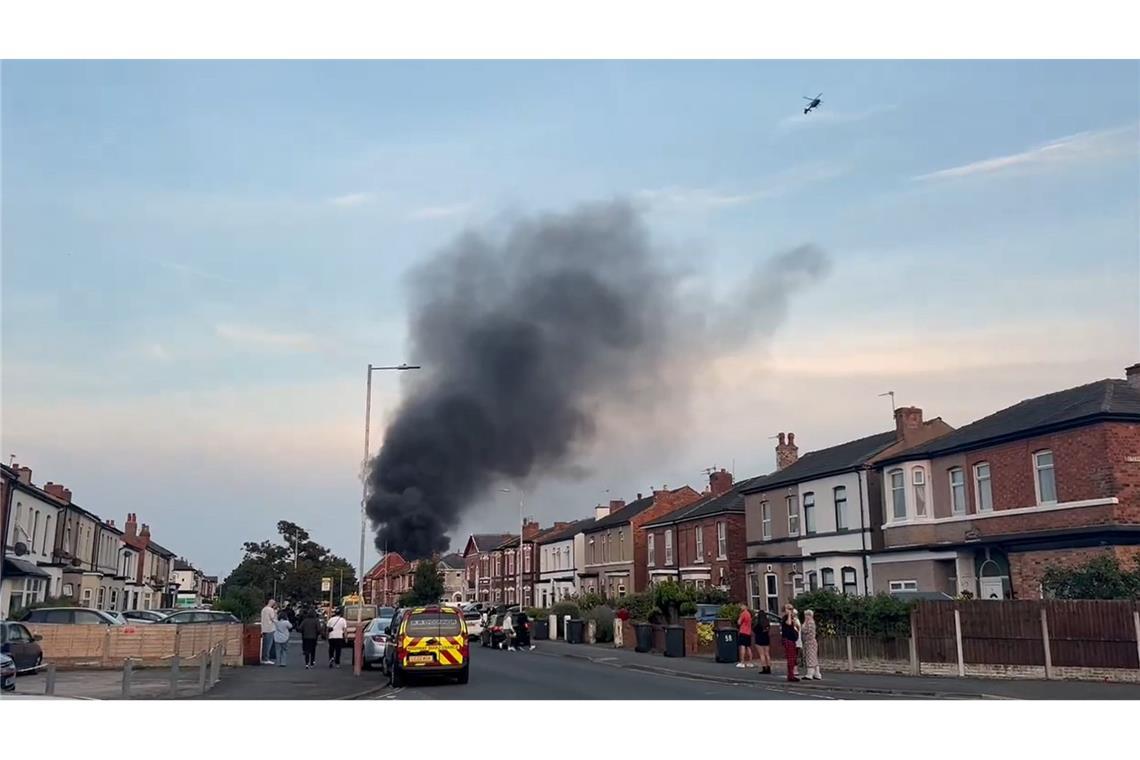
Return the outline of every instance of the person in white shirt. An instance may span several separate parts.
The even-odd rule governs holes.
[[[261,664],[266,665],[275,664],[273,660],[274,636],[276,629],[277,616],[276,609],[277,604],[275,600],[269,599],[261,612],[260,625],[262,639]]]
[[[281,667],[285,667],[287,663],[287,656],[290,633],[293,627],[292,623],[286,618],[281,617],[276,621],[274,634],[275,656],[277,665]]]
[[[343,615],[343,610],[339,607],[327,622],[329,657],[329,668],[340,667],[341,650],[344,648],[347,622]]]

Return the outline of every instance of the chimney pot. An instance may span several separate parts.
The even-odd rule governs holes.
[[[902,441],[914,438],[916,434],[922,429],[923,421],[923,414],[921,409],[913,406],[898,407],[894,413],[896,425],[896,439]]]
[[[733,476],[723,468],[709,474],[709,490],[711,495],[715,497],[726,493],[732,489],[733,483]]]
[[[13,464],[13,470],[17,473],[18,481],[27,485],[31,485],[32,470],[28,467],[17,464]]]
[[[794,463],[798,458],[798,448],[795,443],[795,438],[794,433],[788,433],[786,437],[784,433],[780,433],[778,437],[778,442],[776,449],[777,470],[781,470]]]
[[[643,494],[640,492],[638,492],[637,495],[637,500],[641,500],[643,498]]]
[[[1127,381],[1129,386],[1137,390],[1140,390],[1140,363],[1136,363],[1126,368],[1125,372]]]

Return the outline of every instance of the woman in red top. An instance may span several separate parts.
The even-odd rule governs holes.
[[[737,622],[738,630],[739,659],[736,666],[740,668],[755,667],[752,657],[752,617],[747,604],[743,604]]]

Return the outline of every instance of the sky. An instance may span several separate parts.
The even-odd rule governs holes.
[[[802,244],[819,245],[833,261],[829,276],[795,296],[786,320],[767,341],[743,345],[705,366],[689,404],[659,411],[671,435],[640,439],[625,420],[608,420],[571,473],[541,474],[474,505],[452,541],[459,551],[468,531],[510,531],[522,509],[545,524],[585,516],[597,502],[665,486],[703,485],[705,467],[728,467],[741,479],[774,469],[773,435],[794,430],[801,453],[892,428],[890,401],[881,392],[958,426],[1028,397],[1107,377],[1140,359],[1140,84],[1137,62],[4,62],[0,69],[1,301],[0,440],[3,455],[32,468],[34,483],[64,482],[80,505],[118,523],[135,511],[160,542],[210,573],[224,576],[240,560],[242,541],[270,538],[281,518],[300,523],[320,542],[357,561],[365,366],[406,362],[406,273],[464,231],[591,201],[627,198],[639,208],[660,255],[713,295],[730,291],[755,262]],[[373,452],[409,378],[378,372],[373,386]],[[802,98],[819,92],[824,103],[805,117]]]

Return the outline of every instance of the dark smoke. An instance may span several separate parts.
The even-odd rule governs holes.
[[[618,203],[583,207],[568,214],[546,216],[516,224],[501,241],[469,232],[412,274],[412,357],[425,369],[386,432],[383,447],[372,464],[367,511],[377,530],[376,546],[414,559],[447,550],[461,515],[501,479],[519,479],[569,465],[578,447],[591,439],[599,410],[610,404],[632,411],[653,405],[672,381],[663,370],[677,353],[711,345],[707,331],[730,332],[734,340],[746,339],[758,327],[767,333],[782,319],[789,290],[826,272],[827,259],[814,248],[799,249],[772,260],[745,284],[736,301],[765,300],[717,308],[702,304],[699,319],[681,303],[675,278],[654,255],[640,220],[629,204]]]

